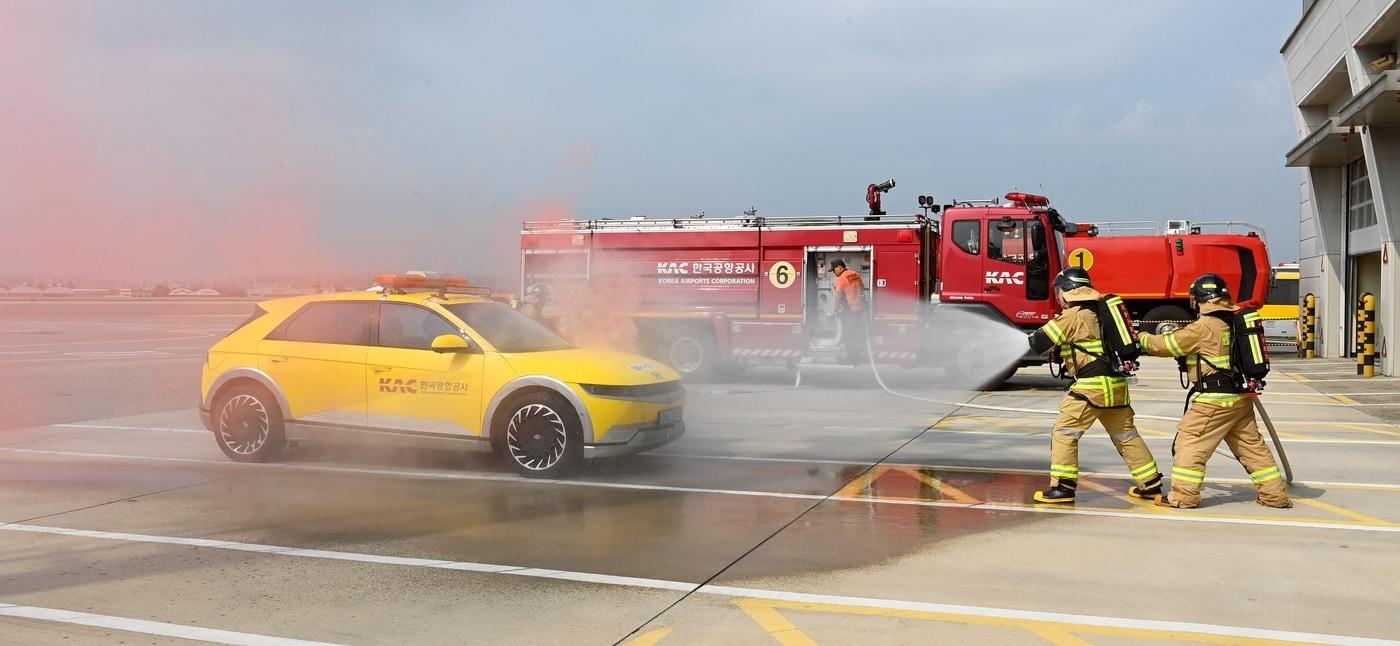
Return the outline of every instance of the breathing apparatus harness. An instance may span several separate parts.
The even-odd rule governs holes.
[[[1216,311],[1203,314],[1226,323],[1229,341],[1228,354],[1229,365],[1227,369],[1216,365],[1199,352],[1195,353],[1196,371],[1194,382],[1188,379],[1188,362],[1186,357],[1177,357],[1182,387],[1188,389],[1184,411],[1188,409],[1193,398],[1200,393],[1259,395],[1267,385],[1265,379],[1270,369],[1261,316],[1254,310],[1246,307],[1232,311]],[[1190,289],[1193,297],[1198,304],[1218,298],[1229,298],[1229,293],[1223,278],[1214,274],[1206,274],[1195,281]],[[1209,375],[1202,375],[1202,362],[1216,371]]]

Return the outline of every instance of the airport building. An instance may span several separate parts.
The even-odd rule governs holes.
[[[1400,43],[1400,4],[1395,0],[1305,0],[1300,20],[1281,48],[1289,82],[1299,141],[1286,155],[1286,165],[1301,169],[1300,294],[1316,294],[1318,306],[1318,354],[1327,357],[1356,356],[1356,303],[1367,292],[1376,297],[1376,373],[1397,375],[1397,365],[1388,342],[1400,323],[1400,273],[1393,255],[1400,224],[1400,66],[1396,66]]]

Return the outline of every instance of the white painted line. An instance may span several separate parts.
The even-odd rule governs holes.
[[[331,643],[278,637],[256,634],[175,624],[130,618],[101,615],[83,612],[0,603],[0,616],[4,616],[87,626],[200,641],[245,646],[325,646]]]
[[[298,464],[260,464],[186,458],[134,456],[130,455],[0,447],[0,452],[87,458],[203,464],[239,469],[260,469],[451,480],[503,482],[512,484],[568,486],[588,488],[699,494],[816,501],[828,500],[827,494],[817,494],[727,489],[601,481],[528,479],[513,475],[408,469],[372,468]],[[1262,525],[1289,528],[1303,527],[1339,530],[1400,533],[1400,526],[1382,526],[1345,523],[1320,523],[1301,521],[1248,520],[1213,516],[1191,516],[1189,512],[1156,514],[1034,507],[1029,505],[1008,505],[956,503],[901,499],[852,497],[829,497],[834,500],[868,503],[958,508],[973,511],[1012,511],[1032,513],[1049,513],[1172,521]],[[988,468],[884,463],[881,466],[939,469],[956,472],[1012,473],[1044,476],[1045,470]],[[1400,491],[1400,485],[1358,483],[1355,488]],[[1080,476],[1119,479],[1127,476],[1082,471]],[[1221,484],[1246,484],[1242,479],[1211,478],[1210,482]],[[1295,486],[1348,486],[1348,483],[1316,483],[1294,482]],[[816,460],[796,460],[807,463],[820,463]]]
[[[122,358],[136,356],[161,355],[167,355],[168,353],[155,350],[131,350],[127,351],[91,351],[69,352],[62,353],[66,356],[84,358]]]
[[[33,351],[10,351],[0,352],[0,355],[25,355],[42,354],[46,354],[50,351],[38,350]]]
[[[105,345],[125,343],[151,343],[202,339],[212,337],[214,333],[201,333],[191,336],[159,337],[135,339],[120,339],[104,340],[57,342],[0,345],[0,348],[27,348],[50,347],[66,347],[78,345]]]
[[[128,426],[76,423],[64,423],[62,424],[52,424],[51,427],[58,428],[92,429],[115,430],[154,431],[162,432],[194,433],[210,435],[210,432],[206,430],[160,427]]]
[[[1307,371],[1295,371],[1285,374],[1298,375],[1306,377],[1325,375],[1354,375],[1356,374],[1354,370],[1347,371],[1319,371],[1315,372]]]
[[[1028,433],[986,431],[968,431],[944,428],[933,428],[925,432],[954,435],[999,436],[1017,438],[1033,438],[1043,441],[1049,432],[1049,428]],[[1394,440],[1357,440],[1314,438],[1287,438],[1287,444],[1344,444],[1400,446],[1400,439]],[[1143,435],[1144,440],[1171,442],[1175,438],[1169,437],[1151,437]]]
[[[732,598],[756,598],[803,603],[820,603],[856,607],[907,610],[1014,620],[1077,624],[1118,628],[1332,644],[1396,644],[1400,642],[1348,636],[1262,629],[1234,626],[1071,614],[872,598],[814,594],[753,588],[699,584],[688,582],[481,563],[414,558],[201,539],[72,529],[48,526],[8,524],[0,526],[4,530],[140,543],[153,543],[250,552],[273,555],[348,561],[570,581],[622,587],[685,592],[693,590],[697,593]]]

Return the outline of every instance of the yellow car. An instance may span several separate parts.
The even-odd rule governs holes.
[[[573,348],[546,327],[499,302],[450,292],[453,280],[402,276],[378,281],[379,292],[351,292],[280,299],[259,303],[254,315],[211,348],[203,368],[200,415],[225,454],[236,461],[258,462],[275,458],[289,440],[452,439],[476,441],[503,456],[523,476],[553,478],[577,472],[585,458],[621,455],[659,447],[683,435],[683,390],[677,373],[653,360],[617,352]]]

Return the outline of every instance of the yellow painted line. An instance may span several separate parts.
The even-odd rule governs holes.
[[[962,416],[950,416],[936,424],[934,428],[957,430],[951,428],[954,420],[965,420],[973,424],[983,424],[1015,430],[1022,434],[1040,433],[1043,429],[1022,427],[1022,420],[1017,418],[1009,417],[983,416],[964,415]]]
[[[1056,644],[1076,645],[1087,643],[1075,636],[1075,633],[1128,638],[1137,641],[1149,640],[1180,641],[1214,644],[1240,644],[1252,646],[1305,644],[1306,642],[1163,629],[1105,626],[1027,618],[1009,618],[951,612],[897,609],[866,606],[779,600],[746,599],[735,600],[747,613],[750,608],[765,609],[777,615],[777,609],[872,617],[920,620],[934,622],[1016,628],[1029,631]],[[816,643],[808,641],[791,643]]]
[[[784,646],[816,646],[816,642],[809,637],[779,613],[774,607],[780,604],[751,599],[738,599],[733,602],[761,627],[776,641]]]
[[[1111,488],[1103,484],[1081,478],[1079,482],[1080,486],[1096,491],[1107,494],[1115,498],[1129,503],[1155,513],[1160,513],[1166,511],[1165,508],[1160,508],[1156,507],[1153,501],[1135,498],[1117,490]]]
[[[1044,639],[1054,646],[1093,646],[1090,642],[1081,639],[1065,628],[1058,626],[1048,624],[1037,626],[1027,626],[1026,630]]]
[[[1370,428],[1356,424],[1345,423],[1341,422],[1330,422],[1329,424],[1353,430],[1357,430],[1372,433],[1400,437],[1400,432],[1377,428]]]
[[[925,470],[921,469],[913,470],[914,475],[921,481],[939,492],[944,498],[957,502],[972,504],[980,504],[981,501],[958,488],[934,477]]]
[[[1360,402],[1350,397],[1343,395],[1330,395],[1331,398],[1339,402],[1350,405],[1359,404]]]
[[[1284,373],[1296,381],[1304,382],[1311,381],[1310,379],[1300,374],[1296,373]]]
[[[887,467],[875,467],[863,473],[844,486],[833,495],[836,497],[864,497],[866,491],[876,479],[884,473]]]
[[[1314,499],[1298,498],[1293,498],[1296,502],[1332,513],[1366,524],[1380,526],[1395,526],[1395,524],[1384,520]]]
[[[1139,426],[1137,428],[1139,433],[1150,437],[1165,438],[1174,437],[1175,433],[1173,432],[1169,432],[1153,429],[1149,429]]]
[[[640,635],[628,643],[631,646],[654,646],[670,634],[674,630],[670,626],[649,631]]]

